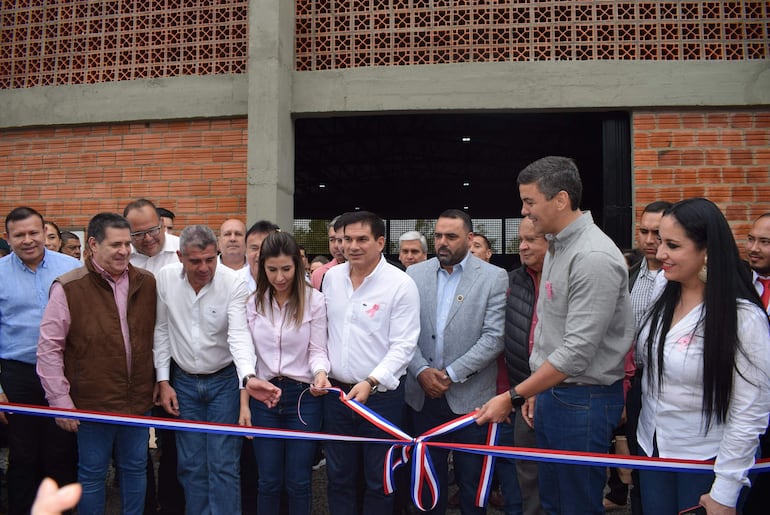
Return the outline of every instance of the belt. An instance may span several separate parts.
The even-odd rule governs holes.
[[[553,387],[555,388],[568,387],[589,386],[600,386],[602,385],[583,383],[571,383],[563,382]]]
[[[334,386],[339,388],[345,392],[347,392],[351,390],[357,383],[345,383],[332,378],[328,378],[333,387]]]
[[[175,370],[178,371],[187,376],[199,379],[204,379],[213,377],[224,373],[229,371],[234,368],[234,364],[230,363],[224,367],[214,372],[210,373],[191,373],[186,371],[180,367],[177,363],[172,361]]]
[[[269,380],[269,382],[276,386],[280,386],[281,383],[287,383],[294,384],[305,387],[309,387],[310,385],[304,382],[295,380],[291,378],[284,376],[276,376]]]

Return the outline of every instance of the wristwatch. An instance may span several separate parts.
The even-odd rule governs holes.
[[[372,378],[368,376],[365,380],[370,386],[371,387],[370,396],[378,391],[378,385],[376,381]]]
[[[512,408],[515,409],[519,408],[526,403],[526,398],[518,394],[515,390],[515,388],[510,388],[509,393],[511,400]]]
[[[249,380],[253,378],[257,378],[257,376],[253,374],[248,374],[243,378],[242,383],[242,387],[245,388]]]

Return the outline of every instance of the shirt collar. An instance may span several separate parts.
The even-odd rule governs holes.
[[[16,263],[16,266],[25,271],[31,271],[31,269],[21,260],[19,256],[13,252],[10,254],[13,262]],[[44,247],[44,253],[43,258],[37,266],[39,268],[48,269],[48,264],[47,259],[51,251]]]
[[[558,233],[556,234],[546,234],[546,238],[549,243],[549,251],[553,254],[554,251],[567,247],[575,240],[576,240],[583,231],[586,228],[594,222],[590,211],[585,211],[576,219]]]
[[[459,263],[455,264],[452,268],[452,273],[456,271],[462,271],[466,267],[472,253],[468,250],[465,256]],[[444,268],[438,260],[437,257],[438,271],[442,271],[448,274]]]
[[[116,283],[123,279],[127,276],[128,272],[128,265],[122,272],[120,277],[116,280],[107,272],[91,257],[91,262],[93,266],[95,271],[101,275],[104,279],[110,282]]]

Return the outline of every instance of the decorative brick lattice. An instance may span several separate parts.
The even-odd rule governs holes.
[[[248,32],[248,0],[90,0],[59,0],[55,2],[38,0],[18,0],[2,3],[0,10],[0,88],[6,89],[53,85],[84,84],[113,81],[193,75],[245,73],[247,66]]]
[[[669,1],[527,0],[296,0],[295,68],[306,71],[368,66],[396,66],[439,63],[586,60],[728,60],[765,59],[770,57],[770,3],[766,1]]]

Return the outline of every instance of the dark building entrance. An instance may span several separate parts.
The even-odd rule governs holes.
[[[592,112],[584,113],[466,114],[422,114],[305,118],[295,120],[295,219],[329,219],[343,212],[361,209],[374,211],[392,224],[391,239],[399,233],[398,220],[433,220],[446,208],[466,209],[478,227],[480,219],[487,232],[496,232],[499,225],[495,262],[508,268],[512,263],[508,256],[517,252],[517,225],[504,222],[520,218],[521,205],[516,184],[517,173],[530,162],[547,155],[563,155],[576,159],[584,184],[582,209],[590,209],[597,223],[623,248],[630,244],[632,217],[630,135],[628,114],[624,112]],[[414,222],[407,222],[403,230],[413,229]]]

